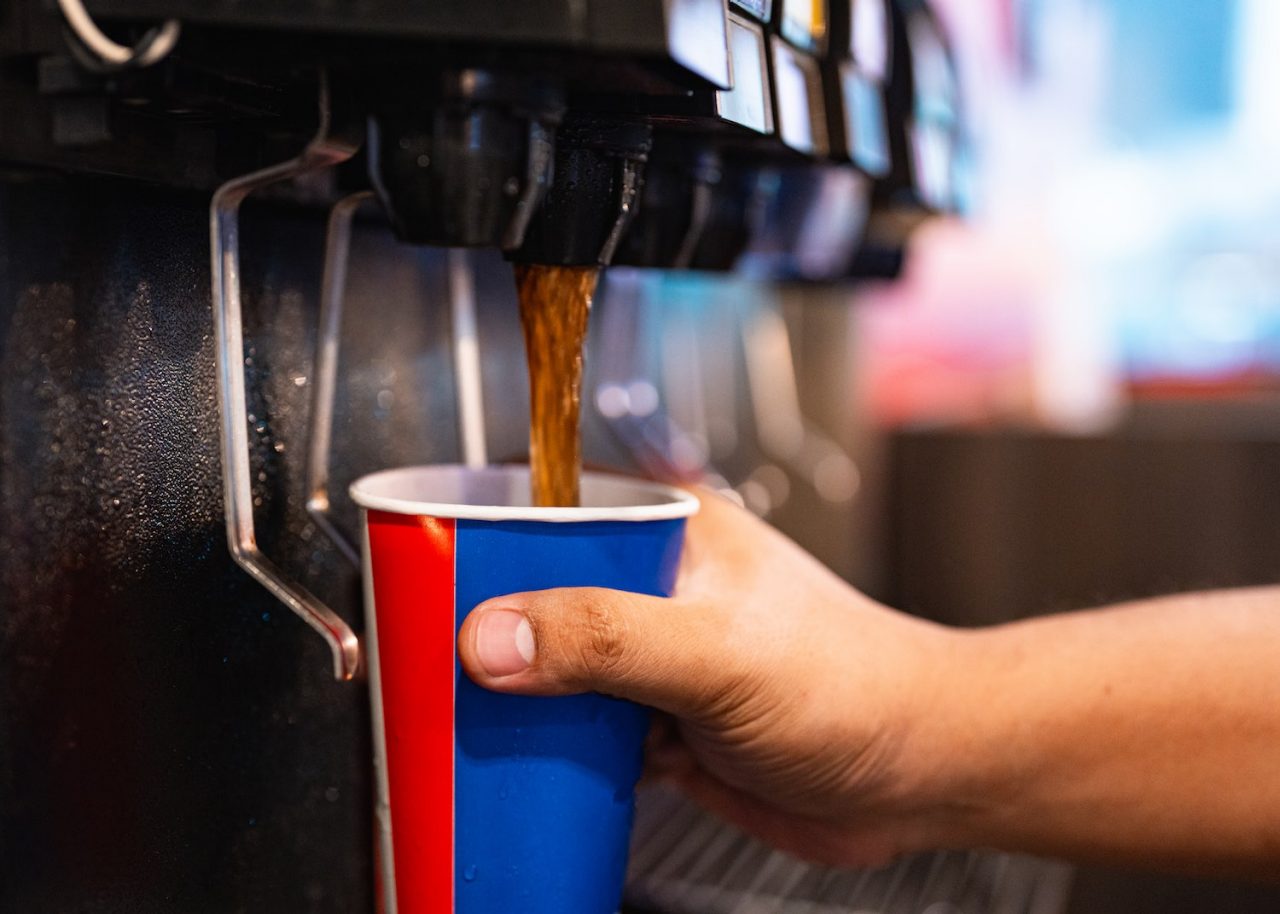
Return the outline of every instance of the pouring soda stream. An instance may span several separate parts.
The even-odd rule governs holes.
[[[530,460],[533,504],[542,507],[576,507],[579,503],[579,478],[581,470],[581,441],[580,426],[583,350],[591,304],[599,276],[598,266],[558,266],[522,264],[515,266],[518,297],[526,345],[530,388]]]

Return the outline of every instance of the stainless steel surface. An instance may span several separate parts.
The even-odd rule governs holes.
[[[461,443],[464,463],[469,467],[478,468],[488,464],[482,385],[482,375],[476,315],[476,298],[474,268],[469,253],[462,249],[450,249],[448,253],[448,275],[451,310],[451,329]]]
[[[700,429],[700,416],[704,408],[699,380],[701,373],[696,345],[696,319],[678,320],[674,311],[648,299],[645,270],[611,269],[599,309],[598,359],[592,360],[604,367],[594,375],[592,401],[594,411],[625,453],[628,461],[655,478],[687,483],[698,482],[723,491],[730,488],[723,475],[708,460],[706,436]],[[656,369],[650,364],[657,353],[651,351],[653,322],[661,320],[662,364]],[[667,342],[677,346],[678,352],[665,351]],[[660,384],[650,379],[659,376]]]
[[[245,358],[242,325],[238,213],[243,200],[253,191],[336,165],[350,158],[359,147],[349,139],[330,135],[327,85],[322,81],[318,133],[297,158],[227,181],[214,193],[210,208],[212,297],[217,355],[218,398],[221,416],[221,452],[227,535],[230,551],[236,562],[320,635],[331,648],[334,676],[341,681],[355,678],[360,666],[360,646],[355,632],[335,612],[305,588],[291,580],[259,550],[255,533],[253,482],[250,472],[248,431],[250,420],[246,409]]]
[[[605,285],[597,298],[598,345],[593,363],[599,366],[592,399],[595,411],[632,461],[645,472],[659,478],[680,479],[680,468],[672,461],[666,435],[670,427],[660,409],[660,397],[645,368],[642,329],[645,305],[642,275],[635,270],[615,269],[607,272]]]
[[[754,414],[756,432],[763,452],[771,458],[788,466],[826,501],[836,504],[848,504],[856,494],[860,481],[857,465],[838,444],[817,429],[805,418],[801,405],[789,328],[780,311],[772,307],[762,307],[742,317],[740,324],[749,384],[749,396]]]
[[[702,342],[696,318],[687,308],[671,308],[664,317],[661,333],[662,364],[661,369],[662,397],[672,421],[684,434],[672,440],[672,459],[679,465],[688,467],[691,473],[706,472],[709,466],[709,439],[706,394],[703,383]]]

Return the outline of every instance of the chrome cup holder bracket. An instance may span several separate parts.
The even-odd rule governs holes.
[[[250,194],[269,185],[288,181],[343,163],[358,151],[360,140],[331,132],[327,86],[320,82],[320,126],[316,135],[295,159],[227,181],[214,193],[210,207],[212,284],[226,525],[231,555],[242,568],[324,638],[332,653],[334,676],[341,681],[355,678],[362,670],[361,644],[354,630],[320,599],[287,577],[258,547],[254,520],[242,320],[238,221],[240,205]],[[328,216],[305,467],[306,510],[315,526],[353,567],[360,567],[359,550],[333,519],[330,492],[330,459],[341,330],[353,218],[374,193],[365,189],[338,199]],[[469,467],[483,466],[487,461],[473,266],[464,250],[449,251],[449,291],[459,419],[464,458]],[[531,153],[531,168],[543,168],[550,155],[536,147]]]
[[[319,321],[315,354],[305,476],[307,512],[316,526],[353,566],[360,567],[359,550],[332,520],[329,490],[329,470],[340,336],[352,221],[360,206],[374,196],[372,191],[360,191],[342,198],[332,207],[328,218]]]
[[[354,630],[331,608],[300,585],[289,580],[258,546],[255,528],[246,397],[245,357],[242,326],[241,283],[238,219],[240,206],[251,193],[273,184],[288,181],[341,163],[353,157],[359,146],[359,140],[332,132],[327,84],[322,75],[319,94],[319,127],[315,136],[296,158],[229,180],[215,191],[210,207],[211,271],[217,366],[217,387],[221,421],[221,451],[226,527],[230,552],[237,564],[325,639],[331,651],[335,678],[353,680],[361,670],[361,645]]]

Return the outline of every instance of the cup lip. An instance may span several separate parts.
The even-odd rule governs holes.
[[[506,475],[528,475],[529,467],[522,465],[489,465],[477,468],[458,464],[426,464],[391,468],[364,475],[353,482],[348,489],[350,496],[363,510],[375,510],[404,515],[454,519],[500,521],[531,521],[561,523],[604,521],[640,522],[689,518],[699,510],[700,502],[694,494],[673,486],[620,474],[589,471],[582,472],[582,479],[609,484],[620,484],[644,490],[665,500],[656,504],[591,507],[487,506],[425,501],[392,497],[370,491],[371,486],[391,475],[427,471],[460,471],[473,474],[494,473]]]

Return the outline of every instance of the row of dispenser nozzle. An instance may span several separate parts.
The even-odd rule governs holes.
[[[823,268],[829,275],[804,276],[803,261],[785,258],[777,276],[840,279],[862,234],[870,186],[852,166],[831,166],[721,149],[711,134],[654,127],[643,117],[567,111],[563,93],[553,81],[521,74],[471,68],[439,75],[432,92],[412,103],[384,101],[404,96],[383,93],[368,123],[370,178],[399,236],[408,242],[451,247],[497,247],[512,261],[564,265],[621,265],[718,271],[732,270],[771,214],[770,243],[794,246],[811,242],[802,224],[811,211],[834,203],[838,226],[825,217],[821,232],[849,249]]]

